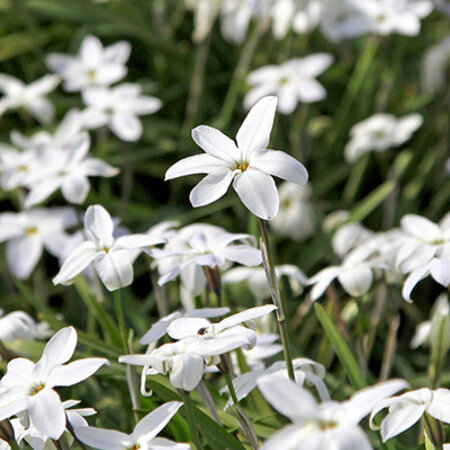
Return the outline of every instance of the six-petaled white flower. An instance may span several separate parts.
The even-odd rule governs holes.
[[[304,166],[298,161],[286,153],[267,149],[277,105],[277,98],[269,96],[262,99],[251,109],[236,135],[237,144],[218,130],[211,127],[202,125],[194,129],[192,133],[193,140],[207,153],[185,158],[170,167],[166,173],[165,180],[193,174],[208,174],[191,192],[190,196],[191,204],[195,207],[207,205],[221,198],[226,192],[231,183],[245,206],[259,218],[269,220],[275,217],[279,208],[279,200],[277,188],[271,175],[302,185],[307,184],[308,174]]]

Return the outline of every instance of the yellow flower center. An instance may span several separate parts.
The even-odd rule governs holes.
[[[37,231],[37,227],[30,227],[26,229],[26,235],[30,236],[36,234],[38,230]]]
[[[45,386],[42,384],[40,385],[33,391],[31,395],[32,395],[32,396],[37,394],[44,389]]]

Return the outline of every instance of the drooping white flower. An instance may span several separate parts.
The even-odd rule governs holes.
[[[370,416],[370,425],[372,429],[381,429],[382,440],[384,442],[401,433],[411,427],[426,413],[440,421],[450,424],[450,390],[446,389],[442,389],[431,390],[427,388],[416,389],[397,396],[385,399],[376,404]],[[389,413],[382,421],[380,426],[375,425],[374,418],[383,408],[389,408]]]
[[[15,110],[23,107],[26,110],[37,120],[43,124],[47,124],[53,121],[55,113],[53,104],[45,96],[53,91],[59,83],[59,77],[52,75],[47,75],[27,85],[20,80],[10,75],[0,74],[0,90],[4,95],[0,100],[0,116],[9,110]]]
[[[273,97],[263,97],[250,111],[236,135],[237,144],[218,130],[204,125],[195,128],[192,132],[193,139],[206,153],[185,158],[171,166],[166,173],[165,179],[167,180],[187,175],[204,173],[208,175],[191,191],[190,197],[191,203],[194,207],[207,205],[221,198],[226,192],[231,183],[245,206],[259,218],[269,220],[275,217],[279,208],[278,192],[272,175],[301,185],[306,184],[308,175],[304,166],[292,157],[284,152],[267,149],[277,104],[277,99]]]
[[[311,449],[328,449],[345,450],[349,449],[368,450],[372,449],[370,441],[358,424],[373,408],[376,403],[394,393],[406,387],[407,383],[402,380],[394,380],[369,387],[357,392],[347,401],[340,403],[333,401],[325,401],[319,404],[309,392],[283,376],[269,375],[258,380],[258,386],[264,396],[273,407],[291,420],[292,424],[288,425],[265,441],[261,449],[265,450],[294,449],[300,448]]]
[[[248,75],[247,81],[252,87],[244,99],[244,106],[248,108],[252,107],[260,99],[267,95],[274,95],[278,97],[278,110],[284,114],[289,114],[293,112],[299,103],[311,103],[321,100],[326,97],[326,92],[323,87],[315,78],[323,72],[331,65],[333,58],[331,55],[324,53],[318,53],[301,58],[293,58],[278,66],[274,65],[265,66],[255,70]]]
[[[362,155],[370,151],[381,152],[391,148],[400,146],[411,138],[413,134],[423,123],[423,119],[421,115],[417,114],[411,114],[399,119],[389,114],[380,113],[374,115],[369,118],[362,121],[353,126],[350,132],[351,138],[345,148],[345,156],[348,162],[355,162]]]
[[[23,311],[14,311],[3,316],[3,310],[0,309],[0,340],[4,342],[13,342],[16,340],[29,340],[40,339],[48,337],[51,332],[48,324],[45,322],[36,323],[31,316]]]
[[[155,349],[148,354],[120,356],[119,362],[135,365],[144,366],[142,387],[145,384],[145,375],[153,375],[157,373],[165,374],[169,371],[171,384],[177,388],[189,391],[194,390],[202,378],[206,365],[218,364],[220,355],[239,348],[250,349],[256,344],[257,337],[254,331],[243,324],[252,326],[252,320],[267,314],[277,308],[273,305],[265,305],[246,310],[228,317],[216,324],[212,324],[205,318],[184,317],[173,320],[167,328],[167,334],[178,342],[165,344]],[[144,386],[140,389],[144,393]]]
[[[84,217],[84,223],[87,240],[81,244],[70,254],[53,280],[53,284],[70,284],[75,276],[82,272],[89,264],[93,263],[95,269],[107,289],[111,291],[130,285],[133,281],[132,252],[136,250],[142,250],[146,247],[158,244],[162,242],[152,236],[141,234],[137,234],[122,236],[115,239],[113,235],[114,231],[114,224],[108,212],[100,204],[88,207]]]
[[[296,34],[306,34],[313,30],[319,23],[322,16],[323,6],[323,0],[275,0],[270,9],[270,15],[272,18],[272,28],[275,39],[283,39],[291,28]]]
[[[295,240],[303,240],[313,235],[317,227],[316,221],[310,200],[311,190],[309,186],[301,186],[288,182],[284,182],[279,186],[280,205],[280,209],[276,217],[270,223],[271,229],[278,235]]]
[[[90,190],[89,176],[113,177],[120,172],[102,160],[88,156],[90,141],[89,134],[85,131],[73,137],[64,148],[46,147],[37,151],[37,163],[40,167],[25,177],[22,181],[30,190],[25,200],[24,208],[29,208],[45,200],[60,188],[65,199],[69,202],[79,204],[84,202]]]
[[[450,35],[449,35],[430,47],[425,54],[422,61],[421,82],[423,90],[428,93],[433,94],[443,91],[448,87],[448,78],[446,75],[450,67]]]
[[[87,107],[82,113],[82,118],[83,126],[88,129],[94,129],[107,125],[116,136],[125,141],[136,141],[141,137],[143,130],[142,123],[137,116],[152,114],[161,108],[162,102],[157,98],[150,96],[141,95],[142,89],[141,85],[134,83],[124,83],[111,88],[99,87],[94,87],[88,88],[82,92],[82,98]]]
[[[302,386],[305,384],[312,384],[316,389],[322,401],[330,399],[327,388],[323,381],[325,374],[325,370],[324,366],[308,358],[297,358],[292,361],[295,374],[296,384]],[[258,380],[269,375],[280,377],[288,378],[287,370],[285,361],[277,361],[267,368],[258,368],[237,376],[233,380],[233,385],[235,389],[238,400],[244,399],[258,384]],[[229,392],[227,386],[220,392]]]
[[[354,0],[343,0],[339,2],[328,0],[324,8],[324,13],[322,23],[322,30],[329,39],[336,40],[355,37],[370,33],[381,35],[387,35],[393,33],[409,36],[415,36],[419,34],[421,25],[420,19],[424,18],[433,10],[433,3],[429,0],[366,0],[362,2]]]
[[[129,57],[131,50],[130,43],[123,41],[104,47],[99,39],[93,35],[87,35],[82,42],[77,56],[58,53],[49,54],[46,58],[46,65],[53,71],[57,73],[63,78],[64,82],[63,86],[64,90],[71,92],[79,91],[91,86],[108,86],[120,80],[126,75],[127,71],[125,64]]]
[[[103,450],[124,450],[135,449],[158,450],[162,449],[187,450],[191,448],[189,444],[181,443],[176,443],[167,439],[156,437],[177,412],[182,405],[182,402],[172,401],[162,405],[151,412],[138,422],[131,434],[127,434],[119,431],[107,429],[83,426],[75,429],[75,434],[80,441],[96,449]]]
[[[40,208],[16,213],[8,212],[0,214],[0,243],[7,241],[6,248],[6,256],[9,268],[14,275],[21,279],[27,279],[40,259],[44,248],[55,256],[59,255],[61,242],[66,238],[66,229],[76,225],[78,221],[75,212],[72,208]]]
[[[171,270],[161,276],[158,283],[162,285],[172,280],[190,266],[194,264],[202,268],[205,267],[213,268],[222,266],[228,261],[234,262],[250,266],[260,264],[262,260],[260,250],[249,244],[248,241],[252,241],[252,236],[245,234],[234,234],[223,231],[216,233],[217,229],[206,228],[205,230],[193,233],[188,242],[188,246],[176,248],[173,241],[170,249],[156,250],[150,253],[157,259],[167,257],[171,258],[172,261],[180,261]],[[183,244],[183,240],[177,240],[177,244]]]
[[[222,307],[218,308],[206,308],[196,309],[184,312],[176,311],[156,321],[140,340],[140,344],[145,345],[151,344],[157,341],[167,333],[167,329],[172,321],[181,317],[201,317],[208,318],[221,316],[230,312],[229,307]]]
[[[355,297],[361,296],[367,293],[371,286],[373,281],[373,271],[375,264],[368,259],[374,252],[373,246],[360,246],[351,251],[344,259],[340,266],[331,266],[321,270],[317,274],[310,278],[310,284],[314,285],[311,291],[311,299],[315,300],[322,296],[329,284],[336,278],[348,294]]]
[[[351,222],[353,223],[347,223],[339,227],[332,239],[332,246],[335,253],[342,258],[348,254],[353,249],[366,242],[374,236],[373,232],[369,230],[359,223]]]
[[[254,268],[239,267],[228,270],[223,276],[221,280],[225,283],[236,283],[244,281],[247,281],[250,290],[260,302],[270,297],[270,289],[265,272],[263,268]],[[284,265],[276,266],[275,269],[278,277],[286,276],[289,282],[290,287],[294,295],[298,295],[303,291],[303,287],[309,283],[308,278],[297,266],[286,264]]]
[[[6,375],[0,380],[0,385],[4,390],[0,391],[0,421],[18,414],[27,413],[30,422],[43,437],[57,439],[62,435],[66,426],[66,417],[63,404],[54,387],[71,386],[80,382],[94,374],[101,366],[109,362],[103,358],[87,358],[66,364],[72,356],[77,343],[77,333],[73,327],[68,327],[60,330],[50,339],[43,351],[41,358],[36,364],[25,358],[15,358],[8,363]]]
[[[0,151],[0,182],[2,189],[9,191],[23,185],[26,178],[32,173],[40,167],[37,156],[37,152],[35,148],[33,148],[23,151],[18,150],[13,147],[3,144],[1,144]]]

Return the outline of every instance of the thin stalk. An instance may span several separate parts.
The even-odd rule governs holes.
[[[217,407],[211,394],[208,388],[204,382],[203,380],[202,380],[197,387],[197,391],[198,391],[205,405],[210,412],[214,420],[221,426],[221,422],[220,418],[218,414]]]
[[[255,431],[251,421],[245,412],[241,407],[233,384],[230,370],[231,366],[229,360],[228,354],[220,355],[221,361],[219,367],[224,375],[233,404],[233,405],[230,409],[234,414],[244,434],[247,438],[254,450],[259,449],[259,442]]]
[[[186,106],[185,116],[186,118],[181,129],[181,137],[187,137],[194,124],[198,112],[204,77],[211,40],[211,31],[200,44],[196,53],[188,100]]]
[[[125,354],[131,354],[131,347],[128,342],[124,315],[123,310],[122,299],[120,289],[118,289],[113,292],[114,296],[116,312],[117,316],[119,329]],[[138,391],[138,380],[135,366],[127,365],[127,382],[130,394],[135,421],[137,422],[139,418],[137,410],[140,409]]]
[[[224,102],[218,118],[214,123],[214,127],[221,129],[227,126],[230,120],[243,85],[244,80],[249,68],[255,51],[260,38],[269,26],[270,22],[267,18],[262,18],[256,25],[249,38],[244,45],[241,55],[234,72],[232,78],[229,88],[226,94]]]
[[[196,422],[192,402],[189,391],[180,390],[180,393],[183,398],[185,407],[188,424],[191,432],[192,439],[197,449],[197,450],[201,450],[203,448],[201,442],[199,434],[196,426]]]
[[[262,254],[264,268],[269,284],[273,303],[277,306],[277,320],[279,327],[282,344],[289,378],[295,382],[295,377],[289,340],[286,320],[284,312],[283,304],[280,293],[278,278],[276,274],[271,247],[270,236],[267,223],[265,220],[258,218],[261,233],[260,240],[260,246]]]
[[[12,450],[21,450],[20,447],[15,439],[11,439],[8,443],[10,446]]]
[[[422,416],[422,422],[424,429],[425,441],[427,445],[426,448],[435,449],[442,449],[443,444],[445,440],[446,435],[442,423],[427,413]],[[428,438],[428,443],[426,442]]]
[[[400,323],[400,319],[398,314],[396,315],[392,315],[389,319],[388,335],[386,341],[384,355],[380,372],[380,381],[388,380],[394,359],[395,353],[397,345],[397,333]]]
[[[9,361],[14,358],[14,355],[6,348],[1,340],[0,341],[0,355],[2,359],[6,362],[10,362]]]

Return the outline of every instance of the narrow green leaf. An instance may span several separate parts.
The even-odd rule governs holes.
[[[350,380],[356,389],[361,389],[367,386],[367,383],[350,349],[342,336],[324,309],[320,304],[316,303],[315,308],[316,314],[323,328],[341,363],[344,367]]]
[[[391,194],[396,187],[396,182],[393,180],[388,180],[373,191],[361,201],[358,203],[351,213],[349,220],[349,222],[359,222],[366,218],[369,214],[373,211]]]

